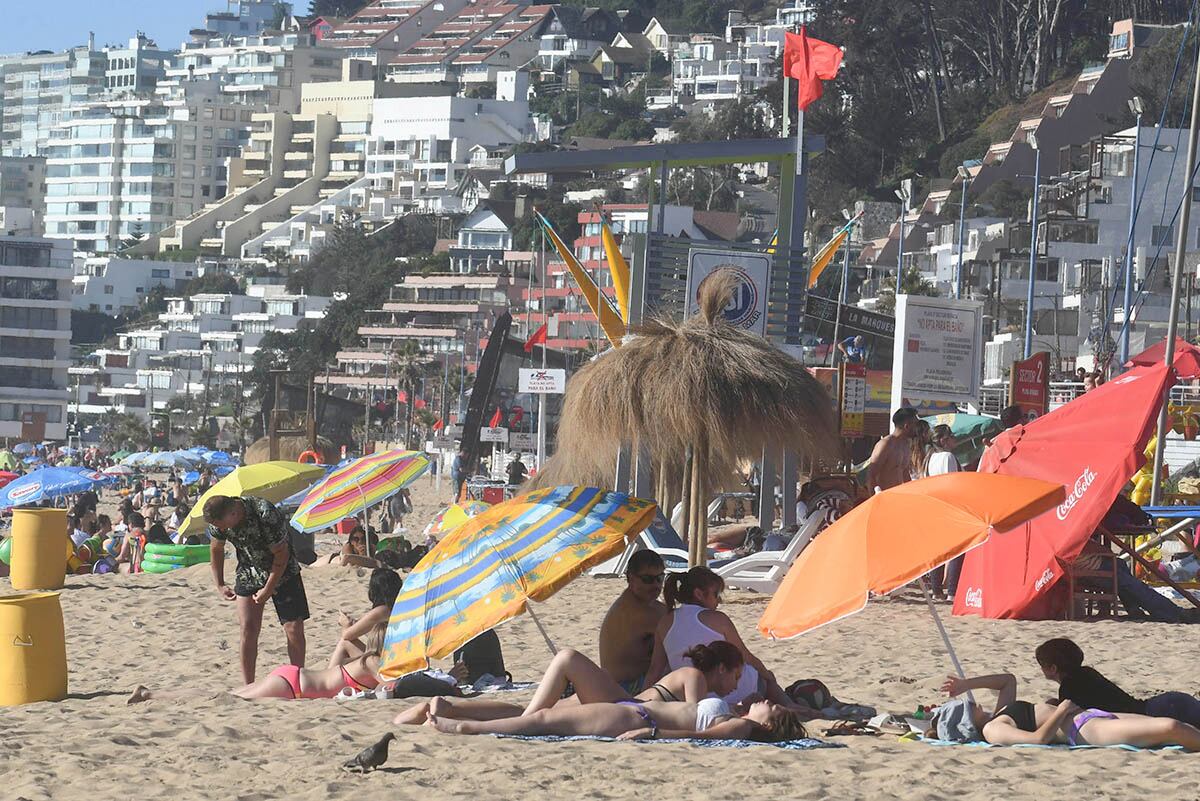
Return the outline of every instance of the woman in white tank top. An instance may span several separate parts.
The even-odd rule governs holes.
[[[723,699],[730,704],[737,704],[752,695],[761,695],[777,703],[791,706],[791,701],[781,689],[772,674],[746,647],[728,616],[716,610],[724,587],[724,580],[706,567],[694,567],[686,573],[669,575],[664,590],[664,597],[671,611],[660,621],[655,636],[654,651],[645,683],[652,684],[668,672],[690,664],[683,654],[694,646],[724,640],[735,646],[742,652],[745,662],[740,682],[735,690]]]

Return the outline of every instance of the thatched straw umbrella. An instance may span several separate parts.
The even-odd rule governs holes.
[[[740,459],[758,459],[765,447],[793,451],[813,463],[838,459],[840,446],[832,403],[825,390],[800,363],[759,336],[730,325],[721,314],[738,280],[724,270],[703,281],[699,295],[700,314],[679,322],[656,320],[631,330],[634,335],[620,348],[606,352],[573,375],[568,385],[558,429],[557,451],[534,480],[537,486],[571,483],[610,488],[614,482],[617,456],[623,442],[648,453],[658,472],[659,501],[666,504],[665,488],[682,486],[692,552],[696,560],[703,552],[705,497],[733,474]]]
[[[310,444],[308,438],[303,436],[281,436],[279,440],[278,459],[286,461],[296,461],[301,454],[310,449]],[[264,462],[270,460],[269,445],[268,437],[262,437],[249,446],[245,452],[242,463],[249,465]],[[328,464],[336,463],[338,459],[337,450],[329,439],[318,436],[315,450],[321,458],[322,463]]]

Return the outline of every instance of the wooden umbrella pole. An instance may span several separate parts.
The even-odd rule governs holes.
[[[702,564],[705,544],[702,540],[702,519],[704,515],[702,492],[701,490],[702,482],[701,476],[704,469],[704,453],[701,446],[694,446],[691,468],[691,496],[689,522],[689,566],[693,567]]]
[[[681,517],[680,530],[676,533],[685,538],[689,538],[689,522],[691,515],[690,505],[691,499],[691,476],[693,464],[693,452],[689,446],[685,455],[682,486],[681,491]],[[668,520],[672,517],[668,511]],[[690,539],[688,542],[690,555]]]
[[[694,476],[693,496],[694,515],[696,536],[695,565],[704,566],[707,562],[707,480],[707,451],[706,446],[698,446],[693,466]]]

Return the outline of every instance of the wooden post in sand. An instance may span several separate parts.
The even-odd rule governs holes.
[[[690,493],[690,512],[688,526],[689,566],[703,565],[706,560],[706,527],[705,478],[707,463],[705,446],[694,446],[692,451]]]

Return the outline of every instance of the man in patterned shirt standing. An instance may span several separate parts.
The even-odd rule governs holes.
[[[211,569],[218,593],[226,601],[236,601],[241,632],[240,656],[243,679],[247,685],[254,681],[264,605],[271,598],[286,636],[290,663],[303,668],[306,648],[304,622],[310,615],[299,566],[291,547],[290,528],[285,517],[268,501],[251,497],[214,496],[205,502],[203,513],[211,540]],[[232,542],[236,549],[237,563],[234,586],[230,588],[224,579],[224,550],[226,541]]]

